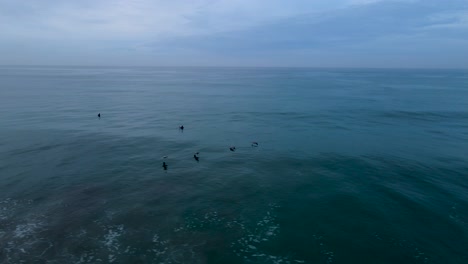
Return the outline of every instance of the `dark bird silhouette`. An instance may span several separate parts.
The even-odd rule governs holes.
[[[101,114],[99,112],[98,115],[99,119],[101,116]]]
[[[179,128],[180,130],[184,130],[184,126],[182,124]]]
[[[162,167],[165,169],[163,170],[167,170],[168,166],[164,161]]]
[[[234,152],[236,149],[234,146],[229,148],[231,149],[230,150]]]
[[[258,147],[258,142],[252,142],[252,147]]]
[[[197,154],[193,154],[195,155],[193,156],[196,161],[199,162],[199,156],[198,158]],[[197,151],[197,153],[198,153],[198,152]]]

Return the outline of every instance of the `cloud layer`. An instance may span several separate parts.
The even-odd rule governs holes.
[[[468,46],[468,0],[298,0],[289,2],[277,0],[195,0],[191,1],[175,0],[94,0],[71,1],[0,0],[0,52],[3,58],[1,64],[135,65],[265,66],[390,67],[468,67]]]

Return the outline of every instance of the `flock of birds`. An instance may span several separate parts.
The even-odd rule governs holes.
[[[196,152],[193,156],[194,159],[198,162],[199,162],[199,152]],[[167,170],[168,168],[168,164],[167,166],[166,162],[163,162],[162,166],[164,170]],[[236,148],[235,146],[232,146],[228,149],[233,152],[237,149]],[[252,142],[252,147],[258,147],[258,142]],[[180,127],[179,125],[179,130],[183,131],[184,130],[184,126],[182,124]],[[101,118],[101,114],[99,113],[98,112],[98,116],[99,120]],[[168,157],[166,156],[162,157],[164,158],[164,159]]]

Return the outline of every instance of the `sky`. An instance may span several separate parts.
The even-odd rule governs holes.
[[[0,0],[0,65],[76,65],[107,66],[260,66],[283,67],[361,67],[392,68],[468,68],[468,0]]]

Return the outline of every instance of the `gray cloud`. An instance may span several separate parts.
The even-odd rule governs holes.
[[[58,6],[51,1],[44,1],[44,6],[25,0],[21,4],[11,1],[0,0],[0,22],[5,22],[0,37],[0,51],[7,55],[4,61],[15,64],[37,62],[34,64],[82,64],[185,65],[230,65],[313,66],[396,67],[399,61],[406,67],[468,67],[464,59],[468,57],[468,1],[458,0],[438,1],[434,0],[326,1],[296,1],[288,5],[282,1],[212,0],[201,0],[190,2],[176,0],[171,2],[139,0],[127,1],[85,1],[78,4],[74,1],[62,1]]]

